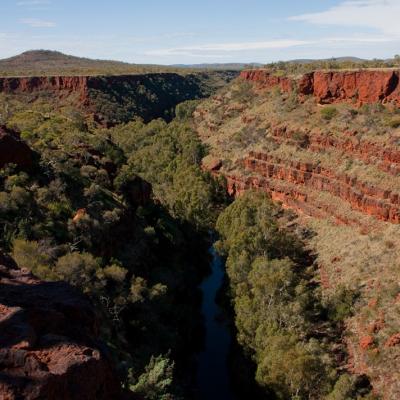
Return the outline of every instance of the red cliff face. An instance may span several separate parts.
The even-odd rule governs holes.
[[[257,83],[260,88],[267,89],[272,88],[278,86],[284,91],[291,91],[292,89],[293,80],[287,77],[282,77],[271,74],[265,70],[257,69],[259,70],[249,70],[241,72],[240,77],[245,80]]]
[[[103,346],[98,339],[98,322],[94,310],[89,301],[64,282],[43,282],[35,278],[25,270],[18,269],[14,262],[0,252],[0,399],[46,399],[50,400],[97,399],[120,399],[119,382]]]
[[[31,77],[11,78],[13,77],[0,78],[0,92],[8,94],[16,93],[20,92],[25,93],[31,93],[39,91],[55,91],[60,92],[65,91],[72,92],[76,92],[80,94],[81,99],[84,99],[87,95],[89,77],[83,76],[73,76],[69,77],[65,76],[54,76],[52,77]]]
[[[358,105],[374,103],[379,102],[384,103],[391,102],[400,106],[400,85],[399,83],[400,71],[394,70],[383,70],[332,71],[318,71],[304,75],[300,78],[296,79],[287,77],[278,77],[265,70],[242,71],[241,78],[254,83],[262,89],[270,89],[278,86],[283,91],[289,92],[296,86],[299,94],[300,95],[314,95],[319,103],[326,104],[340,102],[349,102]]]

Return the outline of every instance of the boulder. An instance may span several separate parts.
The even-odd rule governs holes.
[[[120,384],[105,346],[99,339],[99,323],[94,309],[88,299],[65,282],[43,282],[31,275],[27,270],[18,268],[10,258],[0,253],[0,399],[13,399],[84,400],[119,399],[121,395]]]

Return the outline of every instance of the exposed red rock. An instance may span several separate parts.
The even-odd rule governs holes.
[[[245,80],[257,83],[258,87],[265,89],[269,89],[277,86],[283,91],[288,92],[292,90],[292,86],[295,81],[287,77],[277,76],[270,73],[266,70],[260,69],[255,70],[246,70],[241,72],[240,77]]]
[[[326,104],[340,102],[350,102],[359,105],[380,102],[392,102],[400,106],[400,88],[399,81],[400,71],[391,69],[371,70],[331,71],[317,71],[306,74],[299,78],[295,78],[276,76],[271,73],[267,70],[260,69],[256,70],[243,71],[240,75],[242,79],[256,83],[259,88],[264,89],[270,89],[278,86],[283,92],[291,92],[295,86],[298,91],[299,95],[314,95],[319,103]]]
[[[24,270],[18,269],[13,261],[0,253],[0,399],[7,399],[89,400],[98,399],[119,399],[121,394],[119,382],[104,345],[98,340],[99,324],[94,309],[88,300],[67,284],[62,282],[42,282]]]
[[[10,77],[0,78],[0,92],[8,94],[19,92],[30,93],[40,91],[55,91],[59,92],[66,91],[79,93],[82,100],[86,98],[89,86],[89,77],[85,76],[46,76],[44,77]]]
[[[385,346],[386,347],[392,347],[396,346],[400,344],[400,333],[398,333],[393,335],[386,341]]]
[[[359,345],[361,349],[365,350],[369,348],[373,345],[374,341],[373,337],[369,335],[362,337],[359,342]]]
[[[24,142],[22,141],[17,133],[4,127],[5,126],[0,126],[0,168],[4,167],[5,165],[10,163],[15,164],[22,169],[29,169],[32,167],[33,159],[33,153],[29,146]]]
[[[87,215],[87,212],[85,208],[81,209],[78,209],[74,217],[73,216],[72,222],[75,223],[79,222],[83,217]]]

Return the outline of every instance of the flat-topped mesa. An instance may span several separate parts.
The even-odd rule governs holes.
[[[242,71],[240,77],[245,80],[255,83],[260,89],[271,89],[278,86],[283,92],[291,92],[295,87],[300,96],[305,95],[313,95],[319,103],[324,104],[347,102],[357,105],[377,103],[392,103],[400,107],[400,70],[384,69],[347,70],[339,71],[317,71],[305,74],[298,78],[294,78],[286,76],[277,76],[267,70],[261,69],[257,70],[252,70]]]

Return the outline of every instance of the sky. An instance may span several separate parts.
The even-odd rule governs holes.
[[[364,58],[389,58],[400,52],[400,0],[195,0],[0,0],[0,13],[2,20],[0,27],[0,58],[6,58],[31,49],[51,49],[78,56],[103,59],[110,59],[136,63],[175,64],[250,62],[268,63],[273,61],[309,58],[327,58],[345,56],[354,56]]]

